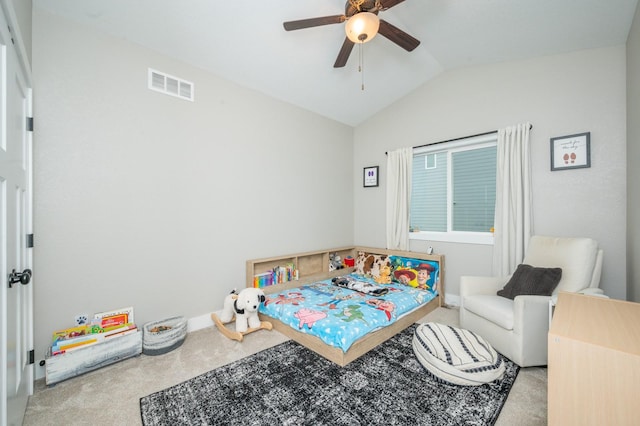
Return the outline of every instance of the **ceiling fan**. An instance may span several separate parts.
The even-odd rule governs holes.
[[[377,16],[380,11],[385,11],[405,0],[347,0],[345,7],[345,14],[328,16],[283,22],[284,30],[289,31],[319,26],[346,22],[345,30],[347,35],[334,64],[334,68],[344,67],[355,44],[368,42],[378,33],[409,52],[414,50],[421,42],[400,29],[385,21]]]

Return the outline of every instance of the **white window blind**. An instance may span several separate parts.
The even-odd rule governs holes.
[[[496,185],[496,146],[482,148],[452,153],[452,224],[452,230],[457,231],[480,232],[490,232],[494,221]]]
[[[411,220],[411,226],[414,230],[443,232],[447,232],[447,175],[448,171],[447,156],[446,152],[431,154],[414,154],[411,206],[410,216]],[[429,155],[435,157],[437,166],[429,168],[428,159]]]
[[[462,139],[451,142],[426,146],[414,149],[411,206],[411,238],[463,242],[489,242],[493,225],[495,208],[496,174],[496,151],[497,133]]]

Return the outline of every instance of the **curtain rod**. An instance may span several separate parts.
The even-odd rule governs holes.
[[[446,143],[475,137],[483,136],[498,132],[498,130],[493,130],[495,131],[491,131],[472,135],[468,136],[460,137],[442,141],[424,144],[416,146],[413,146],[412,149],[415,149],[428,146]],[[530,123],[529,130],[533,129],[533,125],[531,124]],[[385,152],[385,155],[388,155],[388,152]]]

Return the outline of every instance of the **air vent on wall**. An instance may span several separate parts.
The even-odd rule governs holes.
[[[194,100],[194,84],[192,83],[156,70],[149,68],[148,73],[148,85],[149,89],[173,96],[192,101]]]

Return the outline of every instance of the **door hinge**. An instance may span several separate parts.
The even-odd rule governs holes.
[[[26,239],[26,248],[33,248],[34,246],[34,234],[27,234]]]
[[[11,40],[12,44],[16,45],[14,40],[12,31],[10,26],[7,26],[8,30],[11,35]]]
[[[34,356],[34,351],[33,349],[29,351],[27,355],[28,360],[28,364],[34,364],[35,360],[34,362],[35,354]]]
[[[34,128],[34,118],[32,117],[26,117],[26,130],[32,132],[33,132]]]

